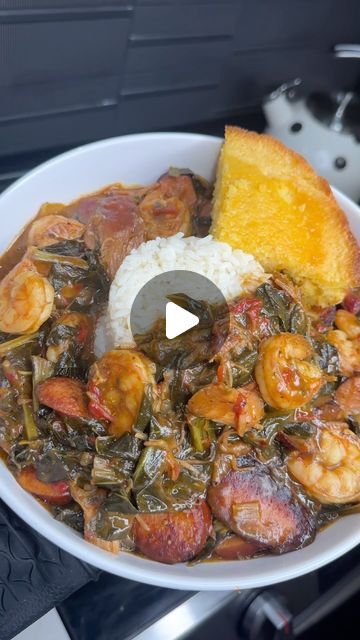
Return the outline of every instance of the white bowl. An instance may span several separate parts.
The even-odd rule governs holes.
[[[360,542],[360,514],[351,515],[340,519],[319,534],[313,544],[303,549],[280,556],[271,556],[243,561],[206,563],[192,567],[180,564],[171,566],[158,563],[123,552],[115,556],[84,541],[82,537],[65,525],[58,522],[27,493],[20,487],[5,465],[0,464],[0,496],[17,514],[36,530],[54,543],[80,559],[109,572],[126,578],[160,586],[192,590],[221,590],[255,588],[291,579],[316,569],[342,555]],[[171,166],[188,167],[209,179],[213,178],[219,151],[222,141],[218,138],[192,134],[157,133],[125,136],[87,145],[59,156],[35,169],[4,192],[0,198],[0,218],[3,222],[0,246],[1,252],[34,214],[42,203],[48,201],[66,202],[116,181],[146,183],[153,181]],[[360,209],[344,195],[334,190],[335,195],[348,217],[355,235],[360,239]]]

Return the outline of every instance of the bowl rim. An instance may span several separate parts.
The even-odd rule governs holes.
[[[79,156],[84,152],[113,146],[115,144],[124,140],[137,140],[146,139],[148,140],[161,138],[165,139],[170,136],[175,139],[184,140],[187,138],[190,140],[205,140],[221,142],[223,138],[219,136],[213,136],[208,134],[204,134],[188,132],[180,132],[163,131],[159,132],[149,132],[129,134],[115,136],[80,145],[56,155],[35,166],[35,167],[16,180],[0,193],[0,199],[8,195],[40,173],[51,166],[55,166],[65,160]]]
[[[292,579],[319,568],[339,557],[360,543],[360,528],[339,541],[335,541],[329,549],[319,550],[315,558],[310,552],[308,559],[302,553],[314,545],[274,558],[279,561],[276,569],[263,570],[260,566],[258,574],[241,578],[241,570],[235,581],[233,576],[227,577],[225,571],[218,577],[207,576],[205,565],[199,572],[200,565],[178,573],[176,568],[184,565],[165,565],[122,551],[116,560],[112,554],[97,547],[86,541],[64,524],[58,522],[29,494],[21,489],[14,477],[3,462],[0,466],[0,497],[16,514],[36,530],[61,548],[83,561],[109,572],[125,578],[163,587],[190,590],[227,590],[243,588],[257,588]],[[50,168],[89,151],[94,151],[98,148],[111,147],[125,140],[156,140],[170,138],[185,141],[206,140],[219,143],[224,139],[216,136],[193,133],[153,132],[117,136],[82,145],[57,155],[42,163],[12,184],[0,194],[0,200],[11,194],[38,175]],[[332,188],[334,195],[341,200],[341,205],[355,212],[360,221],[360,208],[349,198],[336,189]],[[235,562],[241,569],[242,563],[257,563],[266,557]],[[14,490],[20,489],[23,495],[14,497],[10,488],[12,484]],[[220,561],[215,565],[223,567],[229,566],[229,561]],[[133,559],[130,563],[122,562],[125,553]],[[358,518],[360,515],[354,514],[346,518]],[[316,537],[321,543],[322,532]],[[3,486],[2,478],[7,480]],[[204,563],[209,566],[213,563]],[[280,558],[286,561],[280,562]],[[295,562],[290,561],[296,558]]]

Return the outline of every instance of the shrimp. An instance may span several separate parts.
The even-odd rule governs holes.
[[[360,341],[357,339],[351,340],[343,330],[332,330],[327,333],[327,341],[336,347],[339,357],[340,373],[346,376],[350,376],[356,372],[360,372]]]
[[[272,407],[283,410],[294,409],[308,403],[317,393],[326,381],[324,375],[320,368],[308,361],[312,354],[312,349],[308,341],[302,335],[287,333],[280,333],[263,341],[260,346],[258,363],[255,368],[255,377],[261,393],[265,401]]]
[[[338,329],[344,332],[349,339],[352,340],[360,337],[360,322],[358,318],[352,313],[348,311],[343,309],[338,309],[335,314],[335,319],[334,321],[337,328]]]
[[[62,240],[77,240],[83,236],[86,226],[77,220],[60,215],[49,215],[35,220],[31,226],[28,237],[28,246],[46,247],[57,243]]]
[[[260,395],[253,384],[240,388],[232,388],[225,385],[212,383],[196,392],[188,402],[188,408],[191,413],[199,417],[203,417],[235,428],[239,435],[243,435],[246,431],[257,426],[264,415],[264,404]]]
[[[146,386],[155,384],[154,374],[155,366],[148,358],[135,350],[121,349],[107,352],[102,358],[91,367],[88,382],[89,411],[95,417],[112,422],[109,431],[112,435],[120,436],[125,432],[131,430],[135,423],[143,398]]]
[[[3,279],[0,284],[0,330],[7,333],[28,334],[37,331],[40,327],[50,316],[53,308],[55,292],[47,278],[39,274],[36,268],[30,259],[24,257]]]
[[[355,315],[344,309],[339,309],[336,312],[334,321],[337,329],[329,331],[327,335],[327,340],[336,347],[339,355],[340,367],[340,371],[343,375],[350,376],[355,372],[360,371],[360,321]]]
[[[346,423],[321,423],[317,428],[316,434],[301,444],[301,451],[292,451],[287,460],[288,471],[297,481],[301,483],[309,494],[323,504],[333,504],[356,503],[360,501],[360,439],[348,427]]]

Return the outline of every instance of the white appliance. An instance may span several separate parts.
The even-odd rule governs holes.
[[[297,78],[282,85],[266,97],[263,103],[263,108],[267,123],[266,132],[277,138],[301,154],[310,162],[317,172],[355,201],[360,202],[360,106],[359,97],[352,91],[340,91],[335,94],[311,94],[305,97],[298,96],[301,79]],[[360,45],[335,45],[335,56],[341,58],[360,58]]]

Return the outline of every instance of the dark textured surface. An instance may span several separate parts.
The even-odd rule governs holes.
[[[351,638],[358,633],[358,612],[360,596],[357,594],[349,600],[341,607],[335,611],[321,622],[310,629],[301,636],[302,640],[318,640],[322,639],[331,640],[339,640],[339,638]]]
[[[58,607],[58,611],[67,629],[70,636],[73,640],[127,640],[139,633],[186,599],[194,593],[151,586],[128,580],[106,573],[102,573],[97,583],[90,583],[67,599]]]
[[[30,170],[45,161],[69,149],[68,145],[57,148],[31,152],[12,156],[0,157],[0,192],[7,188],[10,184]],[[225,124],[233,124],[261,132],[265,126],[265,119],[260,109],[252,109],[252,110],[240,116],[217,119],[213,121],[194,124],[189,124],[185,126],[173,127],[174,131],[185,131],[217,136],[223,137]]]
[[[15,515],[4,503],[0,503],[0,640],[8,640],[89,581],[97,578],[100,572],[92,567],[86,565],[60,549],[38,534]]]

